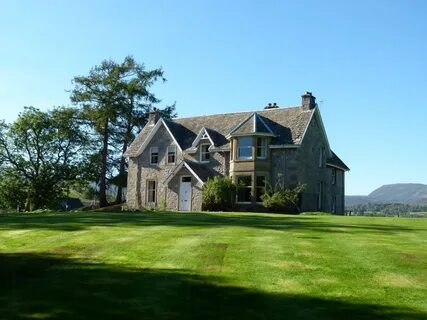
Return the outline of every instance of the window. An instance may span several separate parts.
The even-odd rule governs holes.
[[[267,139],[265,138],[258,138],[257,141],[257,158],[260,159],[266,159],[267,157]]]
[[[150,164],[158,164],[159,160],[159,148],[157,147],[153,147],[151,148],[150,149]]]
[[[321,169],[324,165],[325,152],[325,148],[324,147],[320,147],[322,148],[319,148],[319,166]]]
[[[332,212],[335,213],[336,213],[336,196],[333,196],[332,199]]]
[[[203,162],[209,162],[210,158],[210,155],[209,150],[210,144],[202,144],[200,148],[200,161]]]
[[[322,210],[322,206],[323,190],[323,182],[320,182],[319,185],[318,202],[318,209],[319,211]]]
[[[262,202],[261,196],[265,193],[266,185],[266,180],[265,176],[257,176],[256,179],[256,202]]]
[[[193,179],[189,176],[185,176],[181,178],[181,181],[184,182],[191,182],[192,180]]]
[[[176,146],[174,145],[170,146],[168,146],[167,151],[167,163],[170,164],[175,164],[176,160]]]
[[[148,180],[147,183],[147,203],[150,204],[155,204],[156,202],[156,181],[154,180]]]
[[[250,176],[238,176],[237,179],[237,183],[239,187],[237,194],[237,202],[244,203],[250,203],[252,200],[252,177]]]
[[[336,178],[337,172],[336,168],[332,168],[332,184],[335,185],[336,183]]]
[[[239,137],[237,141],[237,158],[240,159],[252,159],[252,137]]]

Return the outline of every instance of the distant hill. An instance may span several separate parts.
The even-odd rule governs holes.
[[[366,196],[346,196],[346,206],[350,206],[355,205],[366,203],[398,203],[416,205],[427,205],[427,185],[423,184],[407,183],[401,183],[397,184],[383,185]]]

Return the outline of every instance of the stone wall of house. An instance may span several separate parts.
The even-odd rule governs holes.
[[[327,153],[324,158],[324,164],[319,168],[319,150],[327,147],[326,141],[322,133],[321,124],[315,115],[306,131],[304,140],[300,148],[270,149],[271,169],[261,174],[271,178],[269,182],[272,187],[278,183],[288,187],[293,187],[300,183],[306,184],[306,188],[303,194],[301,210],[306,211],[318,211],[319,183],[322,182],[323,189],[322,205],[321,210],[332,212],[334,199],[336,199],[336,213],[344,213],[344,172],[337,169],[336,184],[332,184],[332,168],[325,165]],[[194,154],[183,154],[177,147],[176,164],[167,164],[167,147],[174,144],[173,139],[162,125],[158,131],[144,151],[140,156],[129,159],[128,189],[127,201],[130,208],[140,209],[147,206],[146,192],[147,180],[155,180],[157,184],[157,206],[177,210],[179,206],[179,193],[180,177],[184,175],[191,175],[185,167],[172,178],[167,187],[164,182],[183,158],[196,162],[200,162],[200,146]],[[230,152],[212,152],[209,162],[203,164],[223,175],[230,175]],[[202,191],[201,184],[192,176],[192,200],[191,207],[194,212],[202,209]],[[159,147],[159,162],[156,166],[150,164],[150,147]],[[256,169],[252,173],[255,182]]]
[[[329,196],[331,192],[331,170],[325,166],[325,160],[320,168],[319,165],[320,151],[322,148],[327,149],[327,144],[323,136],[319,121],[316,116],[314,116],[306,131],[304,140],[297,152],[298,174],[298,182],[306,184],[306,188],[303,193],[302,200],[302,211],[316,211],[320,210],[329,211],[331,210],[331,197]],[[318,202],[320,185],[319,187],[321,181],[323,183],[322,190],[322,205],[319,209]],[[327,151],[325,151],[325,158]]]
[[[336,213],[339,214],[343,214],[345,211],[345,179],[345,172],[341,170],[337,169],[336,172],[336,183],[334,186],[335,189],[333,193],[335,195],[336,199]]]
[[[276,185],[282,185],[285,187],[293,187],[297,185],[298,181],[298,171],[297,152],[297,148],[282,148],[280,149],[271,149],[271,157],[272,161],[271,168],[272,174],[270,183],[273,188]]]
[[[327,144],[322,132],[318,118],[314,116],[307,130],[302,144],[299,148],[271,149],[272,167],[272,179],[271,183],[273,186],[279,182],[286,187],[293,187],[300,183],[306,184],[306,188],[303,193],[302,197],[301,210],[306,211],[318,211],[320,182],[322,182],[322,205],[320,210],[331,212],[333,211],[334,196],[336,200],[336,213],[344,213],[344,172],[341,170],[337,170],[336,184],[332,184],[332,168],[326,166],[327,150]],[[323,165],[319,167],[320,150],[325,147],[325,153]]]
[[[137,158],[131,157],[130,156],[128,163],[128,168],[127,189],[127,206],[132,209],[136,209],[137,207],[137,188],[138,182],[137,184],[138,170],[138,162]]]
[[[328,156],[327,143],[322,133],[321,125],[318,118],[315,116],[308,127],[302,144],[297,153],[298,173],[298,181],[307,185],[302,197],[302,211],[319,211],[317,210],[332,212],[333,208],[333,198],[336,194],[337,190],[336,186],[332,184],[332,172],[331,168],[326,166],[326,159]],[[320,149],[325,148],[325,154],[323,158],[323,164],[319,168],[320,156]],[[321,206],[319,209],[319,189],[322,181],[322,197]]]
[[[179,177],[186,174],[191,175],[189,172],[185,173],[188,170],[184,168],[169,182],[169,188],[163,183],[176,167],[184,158],[192,161],[199,162],[200,156],[200,147],[195,154],[184,154],[177,148],[176,160],[174,164],[167,164],[167,146],[174,145],[174,141],[165,128],[161,126],[144,151],[139,157],[130,157],[128,165],[128,185],[127,204],[130,209],[140,209],[149,206],[147,202],[147,180],[155,180],[157,184],[157,201],[156,206],[161,208],[163,207],[174,210],[178,210],[179,192]],[[229,165],[229,152],[212,152],[210,161],[203,164],[204,165],[224,175],[228,175]],[[202,188],[195,178],[192,177],[193,184],[192,197],[192,210],[200,211],[202,206]],[[150,164],[150,147],[159,147],[159,163],[155,165]]]
[[[176,149],[176,159],[175,164],[167,164],[167,147],[175,144],[172,138],[169,134],[164,126],[161,126],[144,151],[141,155],[135,158],[129,158],[128,190],[128,207],[134,209],[140,209],[148,206],[147,199],[147,180],[155,180],[157,184],[157,206],[162,207],[166,205],[166,188],[163,183],[175,168],[177,164],[181,161],[183,156],[178,147]],[[155,165],[150,164],[150,147],[159,147],[159,163]]]
[[[167,196],[166,207],[171,210],[179,210],[179,195],[181,176],[191,176],[192,180],[191,181],[192,186],[191,201],[191,211],[201,211],[202,207],[202,188],[200,184],[194,176],[184,167],[170,180],[168,187]]]

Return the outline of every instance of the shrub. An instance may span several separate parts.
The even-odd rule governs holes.
[[[221,177],[217,176],[209,179],[205,184],[203,190],[202,204],[204,210],[220,211],[233,209],[235,202],[236,193],[237,189],[237,185],[232,182],[231,178],[227,177]]]
[[[263,204],[263,206],[275,212],[286,212],[291,213],[300,212],[299,207],[300,198],[301,192],[305,189],[305,185],[300,184],[293,188],[285,188],[281,186],[269,190],[263,195],[261,197]]]
[[[312,216],[329,216],[334,214],[327,212],[304,212],[302,213],[301,214],[301,215]]]

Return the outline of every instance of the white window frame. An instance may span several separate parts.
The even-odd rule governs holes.
[[[177,155],[177,151],[175,150],[177,150],[176,145],[171,145],[167,147],[167,159],[166,157],[167,164],[175,164],[177,159],[176,160]],[[172,152],[174,153],[174,162],[169,162],[169,153]],[[174,151],[170,151],[171,147],[173,150]]]
[[[159,152],[159,147],[151,147],[150,150],[150,165],[158,165],[160,161]],[[157,153],[157,162],[153,163],[152,161],[152,157],[153,153]],[[154,152],[154,150],[157,150],[157,152]]]
[[[157,181],[154,179],[147,179],[146,182],[146,203],[150,205],[156,205],[157,201]],[[154,191],[154,201],[155,202],[149,201],[149,197],[150,191]],[[154,182],[154,189],[151,189],[149,188],[150,182]]]
[[[253,180],[253,176],[251,175],[245,174],[247,175],[243,174],[241,175],[237,175],[236,178],[236,183],[238,183],[239,176],[240,177],[250,177],[251,181],[251,185],[250,186],[246,186],[243,188],[247,189],[250,189],[251,198],[252,198],[251,200],[253,200]],[[239,204],[252,204],[252,201],[238,201],[238,193],[237,191],[236,198],[236,203]]]
[[[259,138],[258,136],[257,140],[256,151],[256,158],[259,159],[267,159],[268,142],[267,138]],[[258,156],[258,151],[259,149],[264,151],[265,156]],[[258,142],[261,141],[265,142],[265,144],[261,144],[261,146],[258,146]]]
[[[206,163],[210,162],[210,152],[209,150],[210,144],[206,143],[202,143],[201,145],[200,143],[200,150],[199,161],[202,163]],[[206,160],[206,158],[204,161],[203,157],[205,154],[209,154],[209,159]],[[206,147],[204,146],[208,146],[208,148],[206,152],[203,151],[203,147]]]
[[[249,136],[245,136],[241,137],[238,137],[236,140],[237,146],[236,150],[237,156],[237,160],[252,160],[254,156],[253,153],[253,137]],[[241,148],[245,148],[245,149],[249,148],[247,146],[243,147],[240,147],[240,140],[242,139],[251,139],[251,143],[249,147],[251,155],[252,156],[247,157],[243,156],[240,156],[239,152]]]

